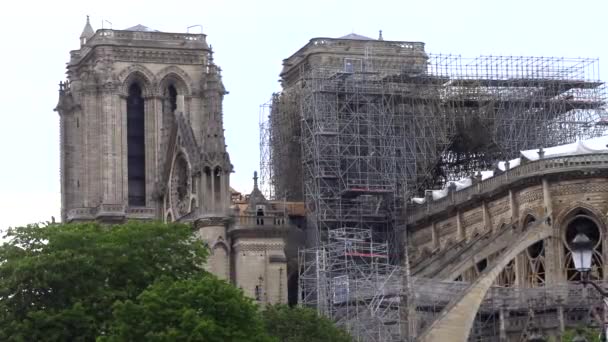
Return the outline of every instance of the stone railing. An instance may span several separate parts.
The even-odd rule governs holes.
[[[118,219],[154,219],[156,216],[156,212],[154,208],[142,207],[128,207],[122,204],[102,204],[96,207],[89,207],[77,208],[69,210],[67,214],[67,222],[76,221],[89,221],[114,217]]]
[[[244,228],[251,227],[253,228],[261,226],[270,227],[277,227],[288,226],[289,222],[288,218],[284,217],[276,216],[263,216],[247,215],[235,217],[235,223],[237,228]]]
[[[462,204],[470,200],[474,200],[475,197],[495,191],[504,186],[519,180],[526,178],[540,175],[601,168],[608,168],[608,153],[596,153],[594,154],[589,154],[570,156],[564,156],[541,159],[534,161],[528,162],[495,176],[479,182],[459,191],[450,191],[447,196],[435,201],[429,201],[427,198],[427,203],[420,205],[410,204],[407,209],[407,218],[408,223],[413,223],[421,219],[444,211],[449,207]]]
[[[154,208],[142,207],[128,207],[126,213],[127,218],[130,219],[152,219],[156,218],[156,209]]]
[[[108,39],[106,38],[125,40],[139,40],[162,41],[191,41],[204,43],[206,38],[205,34],[175,33],[144,31],[129,31],[106,29],[102,29],[97,31],[96,35],[91,39]]]
[[[387,45],[388,42],[393,47],[405,49],[417,51],[424,51],[425,43],[421,42],[413,42],[397,41],[391,42],[375,40],[365,41],[365,44],[370,44]],[[315,38],[310,41],[310,43],[315,46],[324,46],[341,45],[345,45],[340,42],[340,38]]]

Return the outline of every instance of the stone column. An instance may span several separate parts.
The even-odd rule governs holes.
[[[145,133],[144,139],[145,145],[145,198],[146,196],[145,206],[149,207],[153,205],[152,191],[156,180],[157,152],[156,143],[157,145],[157,127],[156,123],[157,109],[155,105],[155,96],[146,96],[144,99],[144,113],[145,117],[144,121]]]
[[[514,224],[518,221],[519,217],[519,211],[518,204],[516,200],[516,194],[512,191],[514,190],[509,190],[508,194],[509,198],[509,204],[511,215],[511,222]]]
[[[560,333],[560,337],[565,331],[565,319],[564,314],[563,299],[559,298],[556,301],[558,306],[557,307],[557,312],[559,324]]]
[[[208,197],[209,211],[214,213],[216,212],[215,189],[215,174],[216,170],[215,169],[211,169],[210,175],[211,185],[210,189],[210,193]]]
[[[552,219],[553,210],[552,205],[552,197],[551,199],[549,184],[547,178],[543,178],[542,181],[543,201],[545,214],[548,216]]]
[[[227,211],[231,204],[230,182],[230,173],[229,171],[225,171],[224,184],[224,193],[225,197],[223,205],[224,211]]]
[[[506,307],[501,307],[499,310],[499,341],[502,342],[507,342],[506,320],[507,318],[508,313],[507,312]]]
[[[438,229],[435,222],[433,222],[432,225],[431,229],[432,235],[432,243],[433,247],[435,250],[439,248],[440,247],[439,234]]]
[[[562,271],[560,259],[559,255],[561,254],[561,239],[553,237],[550,237],[545,240],[545,268],[546,266],[545,281],[548,285],[556,283],[560,277],[559,275]],[[550,192],[550,187],[547,179],[543,177],[542,184],[544,214],[547,215],[549,222],[553,222],[553,215],[552,200]],[[555,226],[554,229],[558,229]]]
[[[214,244],[218,241],[223,241],[227,244],[226,227],[228,223],[228,219],[224,217],[202,217],[194,221],[194,226],[196,230],[196,236],[209,244],[212,253],[208,257],[204,268],[213,273],[221,279],[229,280],[230,274],[229,268],[230,266],[230,250],[224,251],[222,247],[221,250],[213,250]]]
[[[120,137],[122,133],[121,125],[120,127],[121,102],[119,97],[117,96],[113,87],[107,87],[103,92],[101,96],[102,103],[101,106],[101,114],[102,118],[101,127],[102,138],[101,145],[102,151],[101,158],[102,178],[103,204],[122,204],[122,193],[120,177],[121,175],[120,168],[122,164],[119,159],[121,146],[121,142]]]
[[[486,200],[485,202],[484,200],[482,203],[482,212],[484,228],[487,230],[485,231],[492,232],[493,230],[492,223]]]
[[[459,240],[464,240],[466,237],[466,233],[465,228],[463,225],[462,219],[462,215],[460,211],[457,211],[456,214],[457,232],[457,236]]]

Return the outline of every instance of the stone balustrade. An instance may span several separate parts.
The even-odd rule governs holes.
[[[289,219],[285,217],[277,216],[264,216],[246,215],[235,217],[236,226],[240,228],[249,227],[254,228],[259,226],[272,227],[286,227],[289,223]]]
[[[206,39],[206,34],[176,33],[161,32],[147,31],[130,31],[107,29],[100,29],[92,39],[105,39],[109,38],[113,39],[130,40],[148,40],[157,42],[158,41],[187,41],[200,42],[204,43]]]
[[[84,221],[91,221],[101,219],[106,219],[112,217],[120,221],[127,219],[144,219],[148,220],[156,218],[156,212],[154,208],[142,207],[127,207],[121,204],[102,204],[95,207],[89,207],[77,208],[69,210],[67,214],[67,222]]]
[[[608,153],[596,153],[594,154],[589,154],[569,156],[561,156],[531,161],[482,181],[475,184],[462,190],[449,192],[447,196],[435,201],[429,201],[427,198],[427,203],[420,205],[412,205],[407,208],[407,220],[409,224],[414,223],[424,218],[446,211],[449,207],[462,205],[469,201],[473,201],[477,198],[492,193],[517,181],[524,179],[546,174],[565,173],[567,172],[591,170],[599,168],[608,168]]]

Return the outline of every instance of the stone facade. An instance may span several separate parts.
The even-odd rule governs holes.
[[[56,110],[60,116],[61,138],[61,168],[62,218],[64,222],[93,219],[113,222],[132,218],[178,220],[187,215],[193,216],[212,213],[216,217],[225,217],[229,206],[229,176],[232,170],[224,139],[222,117],[222,101],[226,91],[221,81],[220,68],[214,64],[212,52],[203,34],[177,34],[146,30],[142,25],[130,30],[101,29],[94,33],[88,22],[81,37],[81,48],[72,52],[67,68],[67,81],[60,84],[60,97]]]
[[[472,284],[463,295],[461,302],[457,301],[448,306],[450,315],[446,315],[431,328],[426,330],[424,340],[434,340],[440,336],[458,336],[455,332],[464,329],[468,337],[473,318],[471,311],[475,312],[490,288],[499,289],[504,297],[527,297],[525,289],[535,289],[575,287],[565,297],[555,292],[555,298],[544,294],[542,300],[537,298],[521,299],[522,307],[510,301],[503,304],[510,309],[500,313],[500,341],[515,341],[526,333],[527,326],[521,320],[528,317],[528,310],[536,311],[540,318],[534,320],[543,334],[557,336],[567,327],[573,328],[584,323],[587,307],[581,308],[576,288],[580,275],[574,268],[569,244],[575,233],[581,230],[593,238],[595,248],[590,277],[600,282],[608,280],[606,263],[608,236],[606,232],[608,205],[608,153],[593,154],[555,157],[529,162],[459,191],[451,191],[446,198],[410,207],[408,211],[408,253],[412,276],[434,279],[439,282],[463,281]],[[512,311],[523,318],[508,318]]]
[[[288,274],[285,241],[290,231],[289,214],[285,208],[279,211],[262,196],[256,185],[245,206],[239,210],[243,203],[232,201],[229,177],[233,169],[225,145],[222,107],[223,97],[227,93],[222,82],[220,68],[213,62],[213,54],[204,34],[174,33],[159,32],[140,25],[124,30],[103,29],[94,31],[88,19],[80,38],[80,49],[73,51],[67,67],[67,81],[60,82],[59,99],[56,109],[60,116],[62,222],[95,221],[106,223],[119,223],[131,219],[175,221],[193,224],[196,236],[206,241],[210,249],[207,269],[220,278],[232,282],[261,303],[287,302]]]

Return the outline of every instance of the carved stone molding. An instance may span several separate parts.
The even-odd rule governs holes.
[[[239,243],[234,245],[233,247],[236,252],[240,252],[251,251],[255,252],[270,251],[283,251],[286,246],[282,243],[247,243],[243,244]]]
[[[579,201],[575,201],[559,211],[555,217],[555,226],[562,230],[565,228],[564,226],[571,217],[572,214],[578,210],[582,209],[588,212],[590,217],[598,221],[601,231],[605,232],[608,222],[606,214],[602,213],[600,209],[588,203],[583,202]]]
[[[542,189],[536,189],[534,190],[526,191],[520,194],[519,199],[519,203],[522,204],[540,200],[542,200],[543,196]]]
[[[551,186],[551,195],[555,196],[572,195],[572,194],[589,193],[608,192],[608,183],[590,182],[592,183],[572,184],[555,184]]]
[[[139,80],[141,83],[143,95],[144,97],[148,97],[156,95],[155,92],[157,88],[157,81],[155,75],[147,68],[139,64],[134,64],[127,67],[120,72],[117,77],[121,84],[120,91],[123,94],[128,94],[130,84],[132,80]]]
[[[159,89],[156,91],[161,94],[163,93],[163,88],[167,85],[165,84],[171,81],[171,80],[176,81],[176,88],[181,88],[181,95],[188,95],[192,94],[194,85],[193,81],[189,75],[182,69],[176,66],[172,65],[166,67],[161,70],[156,74],[156,78],[158,81]]]
[[[202,217],[196,218],[194,221],[194,227],[198,229],[198,228],[202,228],[216,226],[214,227],[221,226],[226,226],[230,223],[230,219],[228,217],[222,216],[204,216]]]

